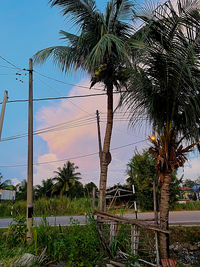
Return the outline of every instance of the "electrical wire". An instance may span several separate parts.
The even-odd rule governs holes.
[[[2,65],[0,65],[0,68],[15,69],[16,69],[16,68],[8,66]]]
[[[35,70],[33,70],[35,73],[41,76],[54,81],[67,85],[71,86],[75,86],[81,88],[88,89],[92,89],[90,88],[85,86],[77,85],[72,83],[68,83],[54,78],[46,75],[42,74],[39,72]],[[97,88],[91,88],[94,90],[99,90],[103,91],[105,89]]]
[[[99,96],[103,96],[108,94],[106,93],[102,93],[98,94],[93,94],[81,95],[67,96],[55,97],[41,98],[33,99],[34,102],[41,101],[46,101],[57,100],[66,99],[81,98],[94,97]],[[19,99],[17,100],[12,100],[6,102],[8,103],[17,103],[28,102],[28,99]],[[119,92],[113,92],[113,94],[117,94],[121,92]],[[1,105],[3,102],[0,103]]]
[[[96,152],[88,154],[72,157],[59,160],[49,161],[45,162],[35,163],[32,165],[37,166],[48,164],[60,162],[72,160],[77,159],[83,158],[95,155],[98,155],[99,153],[100,152]],[[143,139],[145,140],[136,141],[138,142],[131,143],[121,146],[110,149],[111,151],[120,149],[130,146],[147,141],[149,139]],[[17,164],[15,165],[6,165],[8,166],[4,165],[0,166],[0,168],[8,168],[23,167],[27,167],[27,165],[25,164]]]
[[[38,80],[44,84],[49,88],[53,90],[59,94],[61,97],[61,92],[56,89],[45,82],[39,78],[37,77]],[[80,107],[74,103],[69,99],[68,100],[69,102],[78,109],[84,112],[84,113],[88,113],[86,114],[91,115],[90,113]]]
[[[53,132],[67,129],[79,127],[89,125],[95,123],[96,123],[96,117],[82,117],[78,119],[66,122],[57,124],[55,125],[39,129],[39,130],[33,132],[33,135],[37,135],[49,132]],[[24,133],[22,134],[16,135],[1,139],[0,142],[2,142],[14,140],[26,137],[28,136],[28,133]]]
[[[8,60],[1,56],[0,57],[1,59],[16,69],[23,71],[26,71],[26,69],[24,69],[20,68]]]

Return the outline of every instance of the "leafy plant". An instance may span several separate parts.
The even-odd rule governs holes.
[[[15,217],[13,221],[9,226],[7,236],[7,240],[9,245],[11,246],[16,245],[20,245],[18,244],[24,245],[26,241],[27,226],[26,225],[26,218],[22,217]]]

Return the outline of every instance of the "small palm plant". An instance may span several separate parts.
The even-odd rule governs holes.
[[[80,174],[81,173],[75,171],[79,168],[75,164],[70,162],[71,161],[66,161],[68,162],[64,164],[63,168],[58,167],[58,171],[55,171],[56,176],[51,180],[55,182],[55,183],[53,186],[52,193],[54,193],[55,192],[60,194],[60,196],[62,196],[69,191],[70,188],[75,185],[76,182],[81,179]]]
[[[62,72],[66,72],[70,69],[81,69],[87,71],[91,76],[91,88],[97,83],[102,83],[107,93],[107,121],[102,153],[100,153],[100,166],[101,170],[100,179],[99,206],[100,211],[105,209],[105,194],[107,179],[108,166],[111,161],[110,147],[113,124],[113,91],[116,90],[120,91],[122,88],[126,88],[126,83],[128,76],[127,66],[130,64],[129,59],[129,48],[128,41],[131,35],[133,28],[127,21],[131,19],[133,6],[132,1],[126,0],[114,0],[108,1],[106,9],[104,14],[97,8],[94,0],[50,0],[52,7],[57,6],[61,7],[64,16],[70,15],[70,18],[78,28],[80,34],[76,35],[63,31],[59,31],[65,41],[66,39],[66,45],[47,48],[37,52],[34,58],[36,63],[43,63],[52,55],[53,61],[58,65]]]
[[[160,211],[160,225],[163,230],[168,230],[170,186],[172,173],[185,163],[187,154],[193,147],[199,143],[200,133],[200,64],[200,17],[198,9],[198,1],[194,0],[178,0],[176,9],[170,1],[158,7],[150,16],[145,13],[138,16],[144,21],[145,25],[140,31],[140,36],[144,37],[138,41],[133,36],[132,43],[133,47],[137,48],[138,55],[134,62],[134,66],[129,87],[129,92],[123,94],[122,101],[128,110],[132,110],[131,122],[135,123],[139,118],[138,114],[145,114],[147,119],[148,125],[152,126],[154,136],[150,139],[152,146],[149,151],[152,153],[156,160],[156,168],[158,172],[161,188]],[[168,236],[162,232],[160,235],[160,242],[161,258],[168,258]]]

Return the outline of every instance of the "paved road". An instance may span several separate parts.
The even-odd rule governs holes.
[[[169,219],[170,226],[171,225],[199,225],[200,227],[200,211],[181,211],[177,212],[170,212]],[[60,216],[56,217],[47,217],[47,220],[50,225],[61,225],[63,226],[70,225],[72,221],[72,217],[70,216]],[[11,217],[7,219],[0,219],[0,228],[7,228],[12,221]],[[87,220],[85,216],[73,216],[73,221],[77,221],[81,224],[86,224]],[[138,219],[148,219],[153,218],[153,213],[139,213],[138,215]],[[43,222],[41,217],[38,217],[34,219],[34,223],[38,225],[38,224]],[[124,216],[135,219],[135,215],[131,214],[129,214]]]

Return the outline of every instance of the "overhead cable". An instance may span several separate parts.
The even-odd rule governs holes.
[[[35,163],[32,165],[37,166],[38,166],[47,164],[60,162],[72,160],[83,158],[95,155],[98,155],[99,153],[100,152],[96,152],[88,154],[72,157],[59,160],[49,161],[45,162]],[[131,143],[121,146],[110,149],[113,150],[111,151],[123,148],[130,146],[147,141],[149,139],[146,139],[132,143]],[[0,166],[0,168],[8,168],[23,167],[27,167],[27,165],[25,164],[17,164],[15,165],[6,165],[8,166],[4,165]]]

